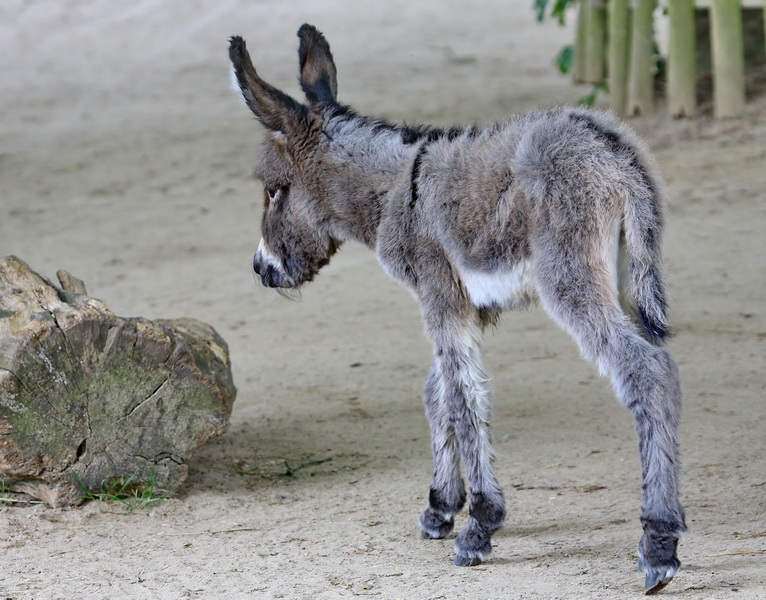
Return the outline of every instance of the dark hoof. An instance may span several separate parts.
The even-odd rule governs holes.
[[[639,570],[646,573],[645,584],[645,594],[650,595],[655,594],[668,585],[680,568],[681,564],[677,557],[677,547],[683,526],[656,521],[655,522],[645,521],[644,526],[645,532],[639,543],[638,554],[639,558],[638,565]]]
[[[665,588],[672,580],[680,567],[674,566],[663,568],[654,568],[647,566],[644,560],[639,559],[638,570],[646,572],[645,585],[645,595],[653,595]]]
[[[645,585],[645,595],[653,595],[665,588],[672,580],[677,570],[674,568],[664,570],[651,570],[646,574]]]
[[[457,555],[454,562],[455,566],[467,566],[469,567],[476,566],[482,563],[482,559],[479,557],[470,557],[462,555]]]

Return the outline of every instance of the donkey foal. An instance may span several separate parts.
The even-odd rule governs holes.
[[[307,102],[302,104],[264,81],[254,69],[242,38],[231,38],[230,54],[235,82],[249,107],[267,131],[256,173],[265,186],[262,237],[252,266],[266,287],[293,289],[311,280],[345,240],[356,240],[374,251],[386,272],[409,288],[421,305],[426,331],[434,346],[434,360],[425,388],[425,408],[431,429],[434,470],[428,505],[419,519],[424,538],[443,538],[452,531],[455,516],[469,499],[469,520],[457,536],[455,565],[476,566],[491,552],[491,535],[501,527],[506,513],[503,494],[494,471],[490,429],[490,394],[480,352],[483,329],[496,322],[501,312],[537,301],[578,343],[583,355],[611,379],[619,400],[635,417],[642,467],[643,499],[641,517],[644,532],[638,547],[639,568],[646,572],[646,593],[654,593],[669,583],[680,566],[675,547],[686,526],[679,498],[677,432],[682,401],[677,368],[662,342],[667,332],[665,286],[661,270],[662,184],[652,160],[635,135],[607,114],[568,107],[530,114],[491,126],[448,129],[398,126],[359,115],[337,101],[336,70],[327,40],[313,26],[305,25],[299,29],[299,80]],[[467,492],[460,471],[461,459],[468,483]]]

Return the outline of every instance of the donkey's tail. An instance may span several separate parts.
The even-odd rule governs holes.
[[[636,319],[644,329],[647,338],[656,345],[670,335],[667,314],[667,302],[665,282],[662,270],[661,248],[663,224],[662,206],[663,183],[654,172],[653,165],[637,165],[636,171],[641,174],[640,181],[629,187],[624,208],[622,229],[619,242],[620,248],[621,275],[627,279],[628,289],[627,300]]]

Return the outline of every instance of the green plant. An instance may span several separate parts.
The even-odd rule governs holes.
[[[570,4],[574,4],[577,0],[534,0],[533,5],[534,10],[537,12],[537,18],[541,23],[545,18],[545,13],[548,5],[552,4],[552,7],[549,16],[558,20],[560,25],[565,25],[565,13],[566,9]]]
[[[543,22],[546,17],[546,12],[550,5],[550,10],[548,16],[557,20],[560,25],[565,25],[566,9],[571,5],[575,4],[578,0],[534,0],[533,4],[533,8],[537,13],[537,17],[538,21]],[[575,44],[569,44],[562,47],[562,48],[553,61],[561,74],[569,74],[575,66],[576,52]],[[594,83],[590,92],[578,99],[578,104],[588,106],[592,106],[601,92],[608,92],[608,88],[605,82]]]
[[[134,473],[127,477],[119,477],[103,482],[99,489],[90,489],[78,476],[74,476],[77,484],[81,491],[84,500],[94,500],[106,502],[118,502],[133,508],[142,508],[173,497],[173,493],[169,490],[157,487],[155,474],[151,474],[147,480],[138,481],[139,473]]]
[[[577,102],[579,105],[590,106],[594,105],[599,94],[599,93],[604,92],[608,93],[608,86],[603,82],[601,83],[593,84],[591,91],[587,94],[579,98]]]
[[[561,73],[566,74],[570,72],[574,62],[574,45],[570,44],[563,47],[555,59],[555,63]]]

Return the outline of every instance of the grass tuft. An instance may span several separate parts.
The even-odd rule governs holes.
[[[175,495],[169,490],[158,487],[153,473],[148,480],[137,481],[138,473],[134,473],[127,477],[120,477],[103,482],[99,489],[89,489],[79,477],[75,476],[76,483],[82,492],[83,501],[98,501],[110,503],[118,503],[131,508],[143,508],[171,498]]]

